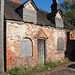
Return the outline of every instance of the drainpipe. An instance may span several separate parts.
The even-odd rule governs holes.
[[[0,72],[4,72],[4,0],[0,0],[1,5],[0,3],[1,6],[0,7]]]

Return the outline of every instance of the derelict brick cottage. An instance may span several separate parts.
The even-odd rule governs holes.
[[[66,47],[67,43],[67,32],[64,28],[63,16],[61,10],[59,8],[58,0],[53,0],[53,3],[51,7],[52,11],[53,12],[49,13],[45,11],[38,9],[33,0],[29,0],[22,4],[21,5],[21,0],[5,0],[4,5],[4,24],[5,30],[4,28],[5,34],[5,39],[4,56],[5,62],[4,66],[6,66],[6,70],[10,69],[17,66],[24,65],[28,65],[34,66],[38,64],[48,63],[48,62],[52,61],[52,62],[60,60],[64,58],[65,56]]]
[[[66,38],[67,40],[66,31],[62,28],[64,27],[62,14],[59,8],[58,7],[58,2],[57,4],[56,0],[53,0],[53,3],[51,7],[52,7],[52,13],[49,14],[49,13],[39,9],[37,7],[33,1],[34,0],[29,0],[23,4],[22,5],[18,4],[19,3],[21,3],[21,0],[17,0],[16,2],[16,0],[10,1],[6,0],[5,3],[5,18],[7,19],[6,22],[6,64],[7,62],[6,66],[7,70],[12,68],[13,67],[21,65],[30,65],[35,66],[38,62],[38,64],[42,63],[47,62],[58,60],[60,60],[64,58],[64,52],[66,49]],[[56,29],[54,27],[58,27],[62,29]],[[48,18],[47,20],[47,16],[48,14]],[[53,8],[56,7],[55,9]],[[17,1],[18,3],[16,3]]]

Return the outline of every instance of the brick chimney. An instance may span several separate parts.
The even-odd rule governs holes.
[[[21,4],[21,0],[10,0],[12,1],[16,3],[17,3]]]
[[[51,8],[52,12],[59,9],[59,7],[58,0],[53,0],[53,5],[52,3]]]

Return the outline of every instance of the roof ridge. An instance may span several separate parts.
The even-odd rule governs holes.
[[[32,4],[36,11],[38,8],[34,2],[33,0],[28,0],[26,1],[20,5],[17,9],[25,4],[30,1],[32,1],[32,3],[30,4]],[[34,4],[35,5],[33,5],[33,4]]]
[[[42,9],[38,8],[40,10],[44,12],[50,13]]]

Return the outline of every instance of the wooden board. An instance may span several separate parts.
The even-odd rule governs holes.
[[[38,39],[38,64],[43,64],[45,60],[45,40],[43,39]]]
[[[32,51],[33,53],[32,48],[32,41],[30,39],[26,38],[22,40],[21,43],[21,48],[20,46],[21,50],[20,48],[21,52],[20,50],[21,54],[20,52],[22,58],[23,57],[32,57]]]

